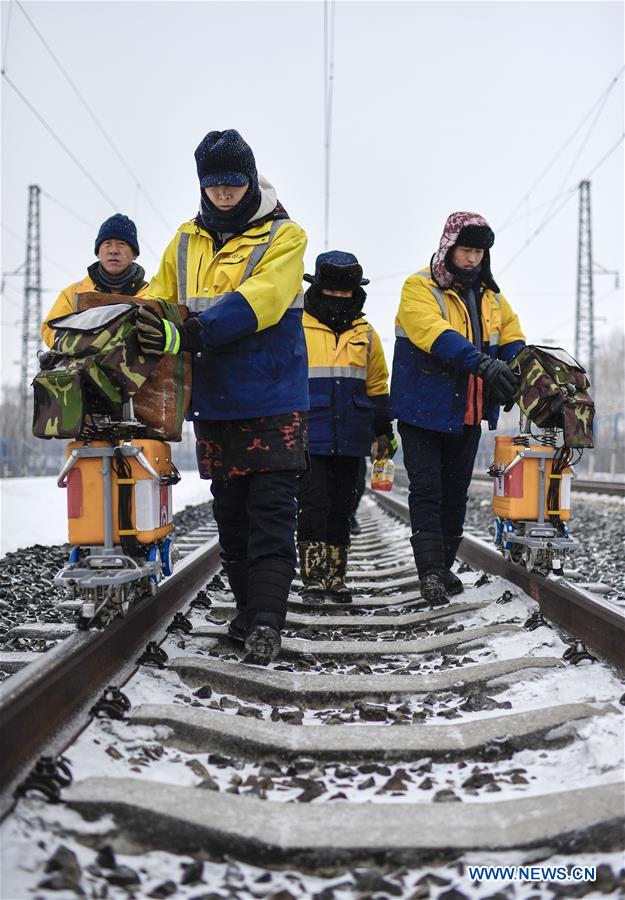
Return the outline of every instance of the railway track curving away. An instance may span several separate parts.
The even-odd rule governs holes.
[[[481,542],[468,539],[460,552],[465,593],[433,611],[422,603],[408,541],[405,504],[400,498],[368,496],[362,505],[362,532],[353,542],[348,578],[356,594],[352,605],[303,605],[293,585],[281,656],[266,669],[242,664],[240,648],[225,636],[235,605],[218,572],[218,547],[211,529],[188,534],[183,564],[157,596],[100,633],[74,633],[70,625],[57,625],[57,646],[47,653],[14,661],[15,672],[3,685],[0,718],[7,741],[2,839],[6,897],[47,896],[59,888],[96,897],[315,897],[326,900],[354,897],[483,897],[620,896],[623,889],[623,668],[623,616],[615,606],[567,584],[526,582]],[[584,885],[535,884],[512,880],[479,884],[469,876],[469,864],[596,865],[596,882]],[[62,752],[68,765],[40,782],[11,808],[13,787],[38,754]],[[123,691],[128,703],[112,690],[94,717],[89,712],[107,684]],[[41,796],[42,783],[61,801],[50,805]]]

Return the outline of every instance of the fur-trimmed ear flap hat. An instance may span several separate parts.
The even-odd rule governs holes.
[[[320,289],[344,291],[350,290],[354,291],[358,288],[369,283],[369,279],[363,278],[363,270],[356,257],[352,253],[334,250],[319,254],[316,260],[314,275],[304,274],[303,279],[307,282],[315,285]]]
[[[488,223],[481,215],[471,212],[460,211],[450,214],[446,221],[438,249],[433,256],[430,265],[432,277],[439,287],[445,289],[451,287],[454,277],[447,265],[454,247],[458,245],[485,250],[481,265],[480,279],[486,286],[494,291],[499,293],[499,288],[492,275],[490,265],[490,249],[493,245],[495,238],[494,233]]]

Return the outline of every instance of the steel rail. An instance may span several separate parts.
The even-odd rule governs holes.
[[[579,492],[621,496],[625,496],[625,481],[611,481],[599,479],[585,479],[573,478],[571,482],[571,486],[574,491]],[[403,487],[408,487],[408,479],[406,471],[402,466],[396,466],[396,481]],[[485,473],[474,472],[472,476],[472,482],[476,482],[482,484],[492,483],[492,478]]]
[[[0,816],[4,816],[13,804],[12,791],[41,754],[58,755],[88,724],[89,711],[94,701],[114,679],[119,688],[137,668],[137,657],[148,642],[161,636],[173,615],[187,603],[189,594],[203,585],[216,568],[219,557],[219,545],[216,536],[184,558],[173,573],[159,588],[155,596],[139,603],[124,617],[119,617],[100,631],[78,631],[4,682],[0,687],[0,730],[3,736],[0,763]]]
[[[506,560],[499,551],[475,537],[465,534],[458,550],[458,557],[476,569],[481,569],[489,574],[502,577],[518,586],[538,603],[543,614],[566,631],[570,638],[580,640],[621,669],[625,671],[625,615],[609,603],[563,581],[551,579]],[[409,524],[409,510],[407,502],[395,496],[368,490],[380,506]]]
[[[571,487],[574,491],[600,494],[625,496],[625,481],[612,481],[596,479],[583,479],[573,478],[571,481]],[[493,480],[490,476],[484,473],[474,473],[471,480],[483,483],[493,482]]]

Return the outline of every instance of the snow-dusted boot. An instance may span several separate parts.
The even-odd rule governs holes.
[[[278,655],[281,646],[280,633],[285,621],[289,591],[294,574],[294,565],[284,558],[263,558],[251,562],[249,568],[247,612],[245,643],[247,654],[243,661],[259,665],[266,665]]]
[[[320,541],[298,542],[298,547],[300,567],[300,574],[303,585],[301,594],[302,602],[306,604],[319,604],[324,602],[326,591],[326,586],[325,582],[327,570],[327,548],[325,543]]]
[[[417,532],[410,537],[417,570],[419,575],[421,595],[431,608],[450,602],[446,596],[446,583],[445,552],[442,533],[437,532]]]
[[[445,582],[447,595],[451,596],[460,594],[465,590],[462,581],[456,574],[451,571],[460,544],[462,540],[462,536],[448,535],[444,535],[445,561],[446,571]]]
[[[347,565],[349,547],[345,546],[331,545],[327,545],[327,567],[326,586],[328,595],[335,603],[352,603],[352,594],[345,584],[345,577]]]
[[[248,592],[248,585],[249,563],[247,559],[232,561],[223,561],[223,567],[235,600],[237,612],[228,627],[228,636],[234,640],[242,642],[245,640],[246,616],[246,611]]]
[[[245,648],[247,652],[244,662],[251,664],[267,666],[278,654],[281,646],[281,640],[279,632],[269,625],[258,624],[251,627],[245,638]]]

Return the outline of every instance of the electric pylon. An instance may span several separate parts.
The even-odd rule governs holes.
[[[25,442],[30,435],[31,383],[38,370],[37,352],[41,346],[40,330],[42,317],[40,205],[40,186],[30,185],[28,189],[28,219],[27,226],[23,313],[22,324],[22,346],[20,396],[22,421],[21,436]]]
[[[579,183],[579,220],[576,309],[575,346],[575,356],[586,369],[590,383],[593,384],[595,353],[594,328],[592,238],[591,215],[590,181],[586,180]]]

